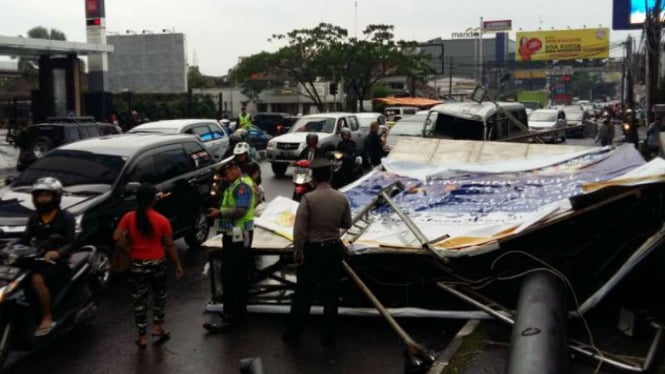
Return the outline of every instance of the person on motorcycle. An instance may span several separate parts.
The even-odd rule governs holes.
[[[626,142],[629,142],[634,144],[637,149],[639,146],[639,138],[637,128],[638,124],[635,118],[634,113],[632,109],[627,109],[625,113],[624,119],[624,123],[622,124],[622,128],[624,132]]]
[[[74,248],[75,236],[75,218],[69,213],[61,209],[60,205],[63,189],[61,182],[54,177],[39,178],[33,185],[31,193],[35,211],[29,218],[26,229],[20,240],[21,244],[34,246],[44,251],[43,259],[48,261],[34,269],[31,280],[37,298],[42,308],[42,319],[36,331],[34,336],[44,336],[51,332],[55,325],[51,309],[51,295],[65,287],[71,276],[71,272],[67,261],[71,250]]]
[[[352,135],[351,130],[347,127],[343,127],[340,132],[341,141],[337,144],[337,151],[342,152],[343,154],[342,165],[341,170],[344,184],[347,184],[351,182],[355,179],[356,159],[357,151],[356,143],[352,139]]]
[[[306,147],[301,153],[298,160],[307,160],[312,161],[317,158],[323,158],[324,156],[318,148],[318,135],[314,133],[311,133],[306,136]]]
[[[234,156],[234,154],[235,146],[239,143],[244,141],[240,135],[241,134],[234,133],[233,134],[229,136],[229,146],[227,150],[223,156],[223,159],[226,159],[230,157]]]
[[[260,186],[262,181],[261,176],[260,166],[255,162],[251,156],[251,148],[249,144],[245,142],[239,142],[234,148],[234,161],[239,166],[248,185],[253,185],[254,187],[255,196],[259,196],[260,192]],[[257,198],[257,203],[259,202]]]

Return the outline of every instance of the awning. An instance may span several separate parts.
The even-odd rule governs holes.
[[[393,106],[401,106],[424,107],[431,107],[435,105],[441,104],[444,102],[440,100],[434,100],[426,98],[402,97],[389,97],[383,98],[374,99],[374,102],[388,105]]]

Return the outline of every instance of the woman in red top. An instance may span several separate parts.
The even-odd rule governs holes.
[[[170,332],[164,328],[164,324],[166,297],[166,268],[165,251],[176,265],[176,275],[179,280],[182,276],[183,270],[172,237],[172,229],[168,219],[153,209],[157,194],[156,190],[151,184],[143,183],[137,193],[137,209],[124,215],[114,233],[114,240],[120,240],[124,234],[128,238],[130,250],[129,254],[131,260],[129,282],[131,286],[134,313],[139,336],[135,343],[143,349],[147,344],[146,334],[149,292],[152,291],[153,301],[153,328],[152,335],[155,339],[153,345],[161,344],[170,338]]]

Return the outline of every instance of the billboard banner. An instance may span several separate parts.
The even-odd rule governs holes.
[[[494,33],[512,31],[512,20],[496,20],[492,21],[483,21],[483,33]]]
[[[652,9],[655,5],[655,0],[613,0],[613,29],[618,30],[625,30],[640,29],[642,28],[646,18],[647,11]]]
[[[519,48],[516,57],[517,61],[573,60],[584,59],[605,59],[609,57],[609,35],[610,33],[608,28],[593,28],[591,29],[559,30],[543,31],[521,32],[517,32],[517,39],[519,43]]]

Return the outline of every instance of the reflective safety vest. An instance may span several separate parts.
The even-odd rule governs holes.
[[[247,189],[247,193],[250,193],[250,204],[245,215],[234,220],[227,218],[220,218],[218,221],[218,225],[217,229],[218,233],[228,233],[232,232],[234,227],[237,227],[244,231],[248,231],[253,229],[254,212],[255,202],[255,196],[253,188],[253,182],[248,183],[246,177],[238,178],[238,179],[224,191],[221,207],[222,210],[236,207],[236,199],[234,195],[235,190],[243,184]]]
[[[251,124],[251,118],[249,114],[248,113],[243,116],[241,113],[239,116],[239,122],[238,124],[240,128],[244,128],[248,131]]]

